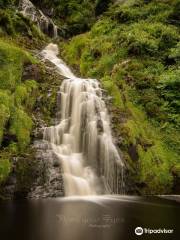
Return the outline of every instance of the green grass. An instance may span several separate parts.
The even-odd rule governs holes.
[[[118,4],[110,8],[99,20],[92,28],[90,32],[74,37],[70,42],[66,43],[61,47],[66,61],[79,69],[83,76],[98,78],[101,82],[103,87],[112,98],[112,105],[121,112],[123,119],[115,124],[123,138],[121,145],[125,158],[136,174],[134,176],[134,181],[142,186],[141,193],[148,194],[170,193],[173,185],[173,168],[177,173],[179,161],[179,125],[180,121],[179,116],[179,96],[178,92],[179,84],[179,71],[178,67],[179,63],[179,41],[180,35],[177,26],[177,11],[178,1],[156,1],[154,0],[146,4],[143,0],[137,1],[126,1],[124,5]],[[139,160],[135,161],[129,152],[131,146],[134,146]]]
[[[11,168],[11,155],[23,151],[27,147],[30,142],[30,135],[32,130],[33,124],[31,117],[31,113],[36,99],[38,86],[35,80],[30,80],[22,81],[22,76],[24,65],[29,64],[34,64],[38,62],[28,53],[24,50],[20,48],[9,42],[8,44],[5,40],[0,40],[0,143],[1,147],[0,154],[1,157],[0,162],[0,183],[8,176]],[[4,135],[8,135],[11,140],[10,140],[8,148],[4,149],[3,142]]]

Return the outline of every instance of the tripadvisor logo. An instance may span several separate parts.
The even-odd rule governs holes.
[[[136,227],[135,232],[136,235],[142,235],[143,233],[143,228],[141,227]]]
[[[135,234],[141,236],[139,235],[146,234],[172,234],[174,230],[172,229],[164,229],[166,228],[160,229],[162,228],[156,229],[144,228],[140,227],[136,227],[135,230]]]

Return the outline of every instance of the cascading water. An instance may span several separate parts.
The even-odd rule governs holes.
[[[21,13],[25,16],[29,18],[35,23],[36,23],[39,29],[46,34],[51,36],[52,37],[56,38],[58,36],[57,31],[57,27],[54,23],[49,17],[45,16],[43,12],[35,7],[33,3],[29,0],[20,0],[19,3],[19,9]]]
[[[60,74],[66,78],[60,87],[59,95],[61,100],[59,108],[60,112],[60,120],[56,126],[46,127],[44,130],[44,140],[48,141],[51,149],[57,156],[62,165],[65,191],[66,196],[77,195],[91,195],[105,193],[122,193],[123,189],[123,171],[124,165],[113,142],[110,126],[110,122],[106,107],[102,97],[102,91],[97,80],[93,79],[84,79],[76,77],[61,59],[57,57],[58,53],[58,47],[54,44],[49,44],[42,52],[41,54],[44,58],[55,64]]]

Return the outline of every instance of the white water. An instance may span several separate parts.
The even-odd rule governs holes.
[[[48,141],[53,151],[58,157],[63,169],[65,194],[66,196],[79,195],[93,195],[103,193],[121,193],[123,184],[123,163],[113,142],[111,133],[109,116],[104,102],[102,96],[102,91],[97,80],[93,79],[84,79],[76,77],[61,59],[57,57],[58,53],[58,47],[54,44],[49,44],[42,52],[42,56],[54,64],[57,68],[60,74],[66,78],[60,87],[60,91],[59,91],[61,102],[59,108],[61,115],[58,125],[45,128],[44,133],[44,140]]]
[[[43,12],[35,7],[33,3],[29,0],[20,0],[19,3],[19,9],[21,13],[25,16],[29,18],[34,22],[35,22],[40,30],[49,35],[53,35],[51,36],[55,38],[58,36],[57,31],[57,27],[49,17],[45,16]]]

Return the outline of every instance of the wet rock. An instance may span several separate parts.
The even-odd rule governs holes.
[[[20,12],[23,16],[28,18],[37,25],[38,28],[44,33],[52,37],[56,38],[58,33],[57,30],[58,29],[57,27],[49,16],[47,16],[30,1],[28,0],[20,0],[19,2],[19,6],[18,8]],[[48,13],[50,14],[51,9]]]
[[[22,78],[22,80],[36,79],[38,81],[40,78],[40,74],[39,67],[35,64],[26,64],[24,67]]]
[[[57,158],[53,163],[53,165],[55,168],[60,166],[60,162]]]
[[[132,144],[129,146],[128,152],[130,156],[133,161],[137,161],[139,157],[138,154],[137,150],[137,146]]]
[[[11,175],[8,179],[7,183],[6,181],[7,186],[11,186],[16,184],[17,180],[15,175]]]
[[[35,141],[34,146],[36,150],[36,161],[38,161],[38,176],[39,176],[31,189],[31,190],[28,195],[28,198],[38,198],[57,197],[64,196],[64,187],[62,173],[62,169],[61,164],[57,156],[51,151],[51,147],[47,141]]]
[[[43,136],[44,128],[37,128],[35,129],[34,129],[32,133],[33,135],[36,140],[39,139],[43,139]]]
[[[103,128],[103,124],[101,119],[98,119],[97,124],[98,131],[99,135],[101,133],[103,133],[104,129]]]

